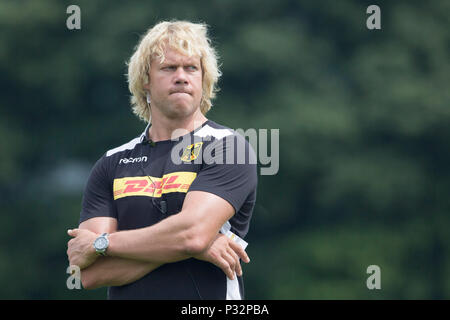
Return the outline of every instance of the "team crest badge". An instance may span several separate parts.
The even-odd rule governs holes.
[[[194,160],[197,158],[200,152],[203,142],[198,142],[194,144],[192,144],[190,145],[185,148],[181,157],[181,160],[187,162]]]

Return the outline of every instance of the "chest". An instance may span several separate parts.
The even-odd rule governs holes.
[[[180,212],[186,195],[192,183],[196,178],[202,166],[191,162],[173,161],[170,147],[164,148],[149,148],[142,150],[134,150],[122,156],[117,162],[112,183],[114,203],[118,221],[118,230],[124,230],[141,228],[153,225],[173,214]]]

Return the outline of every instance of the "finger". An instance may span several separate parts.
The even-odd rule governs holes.
[[[222,256],[228,263],[231,269],[234,271],[236,263],[236,260],[234,258],[228,251],[224,251],[223,253],[222,251]]]
[[[234,273],[229,264],[228,261],[221,257],[218,257],[217,260],[217,264],[216,264],[225,274],[230,280],[233,280],[234,278]]]
[[[249,263],[250,261],[250,259],[244,249],[238,244],[231,240],[230,241],[230,246],[234,251],[245,263]]]
[[[230,280],[233,280],[234,278],[234,274],[228,263],[225,259],[222,259],[218,265],[218,266],[225,274]]]
[[[69,229],[67,232],[69,236],[76,237],[78,235],[79,229]]]
[[[222,253],[222,257],[226,260],[228,264],[232,274],[232,278],[229,279],[233,280],[234,278],[234,277],[236,269],[236,261],[233,256],[226,251],[225,251],[223,252]]]
[[[242,270],[239,259],[238,255],[235,253],[233,249],[229,248],[228,249],[227,251],[229,255],[231,255],[234,260],[234,270],[238,276],[242,276]]]
[[[68,252],[67,254],[69,263],[70,265],[74,265],[75,263],[75,258],[71,252]]]

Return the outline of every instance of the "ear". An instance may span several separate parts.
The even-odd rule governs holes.
[[[146,75],[143,80],[144,83],[142,84],[142,88],[147,91],[149,92],[150,90],[150,70],[147,70],[145,75]]]

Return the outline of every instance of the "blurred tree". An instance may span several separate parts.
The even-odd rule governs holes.
[[[83,188],[91,166],[107,150],[132,139],[145,125],[131,114],[126,79],[126,63],[141,35],[156,22],[166,19],[186,19],[208,23],[222,62],[221,90],[209,117],[232,128],[280,128],[280,169],[277,175],[259,177],[258,200],[248,238],[251,264],[244,266],[247,299],[448,299],[450,295],[449,201],[450,183],[450,102],[449,1],[380,1],[382,30],[369,31],[366,27],[368,1],[234,1],[214,0],[207,5],[199,1],[89,1],[0,1],[0,135],[2,139],[0,157],[0,206],[3,218],[0,228],[0,299],[56,299],[105,298],[105,290],[67,290],[66,229],[77,225]],[[381,268],[382,290],[368,290],[366,268],[373,263]],[[66,9],[71,3],[81,7],[81,30],[68,30]]]

